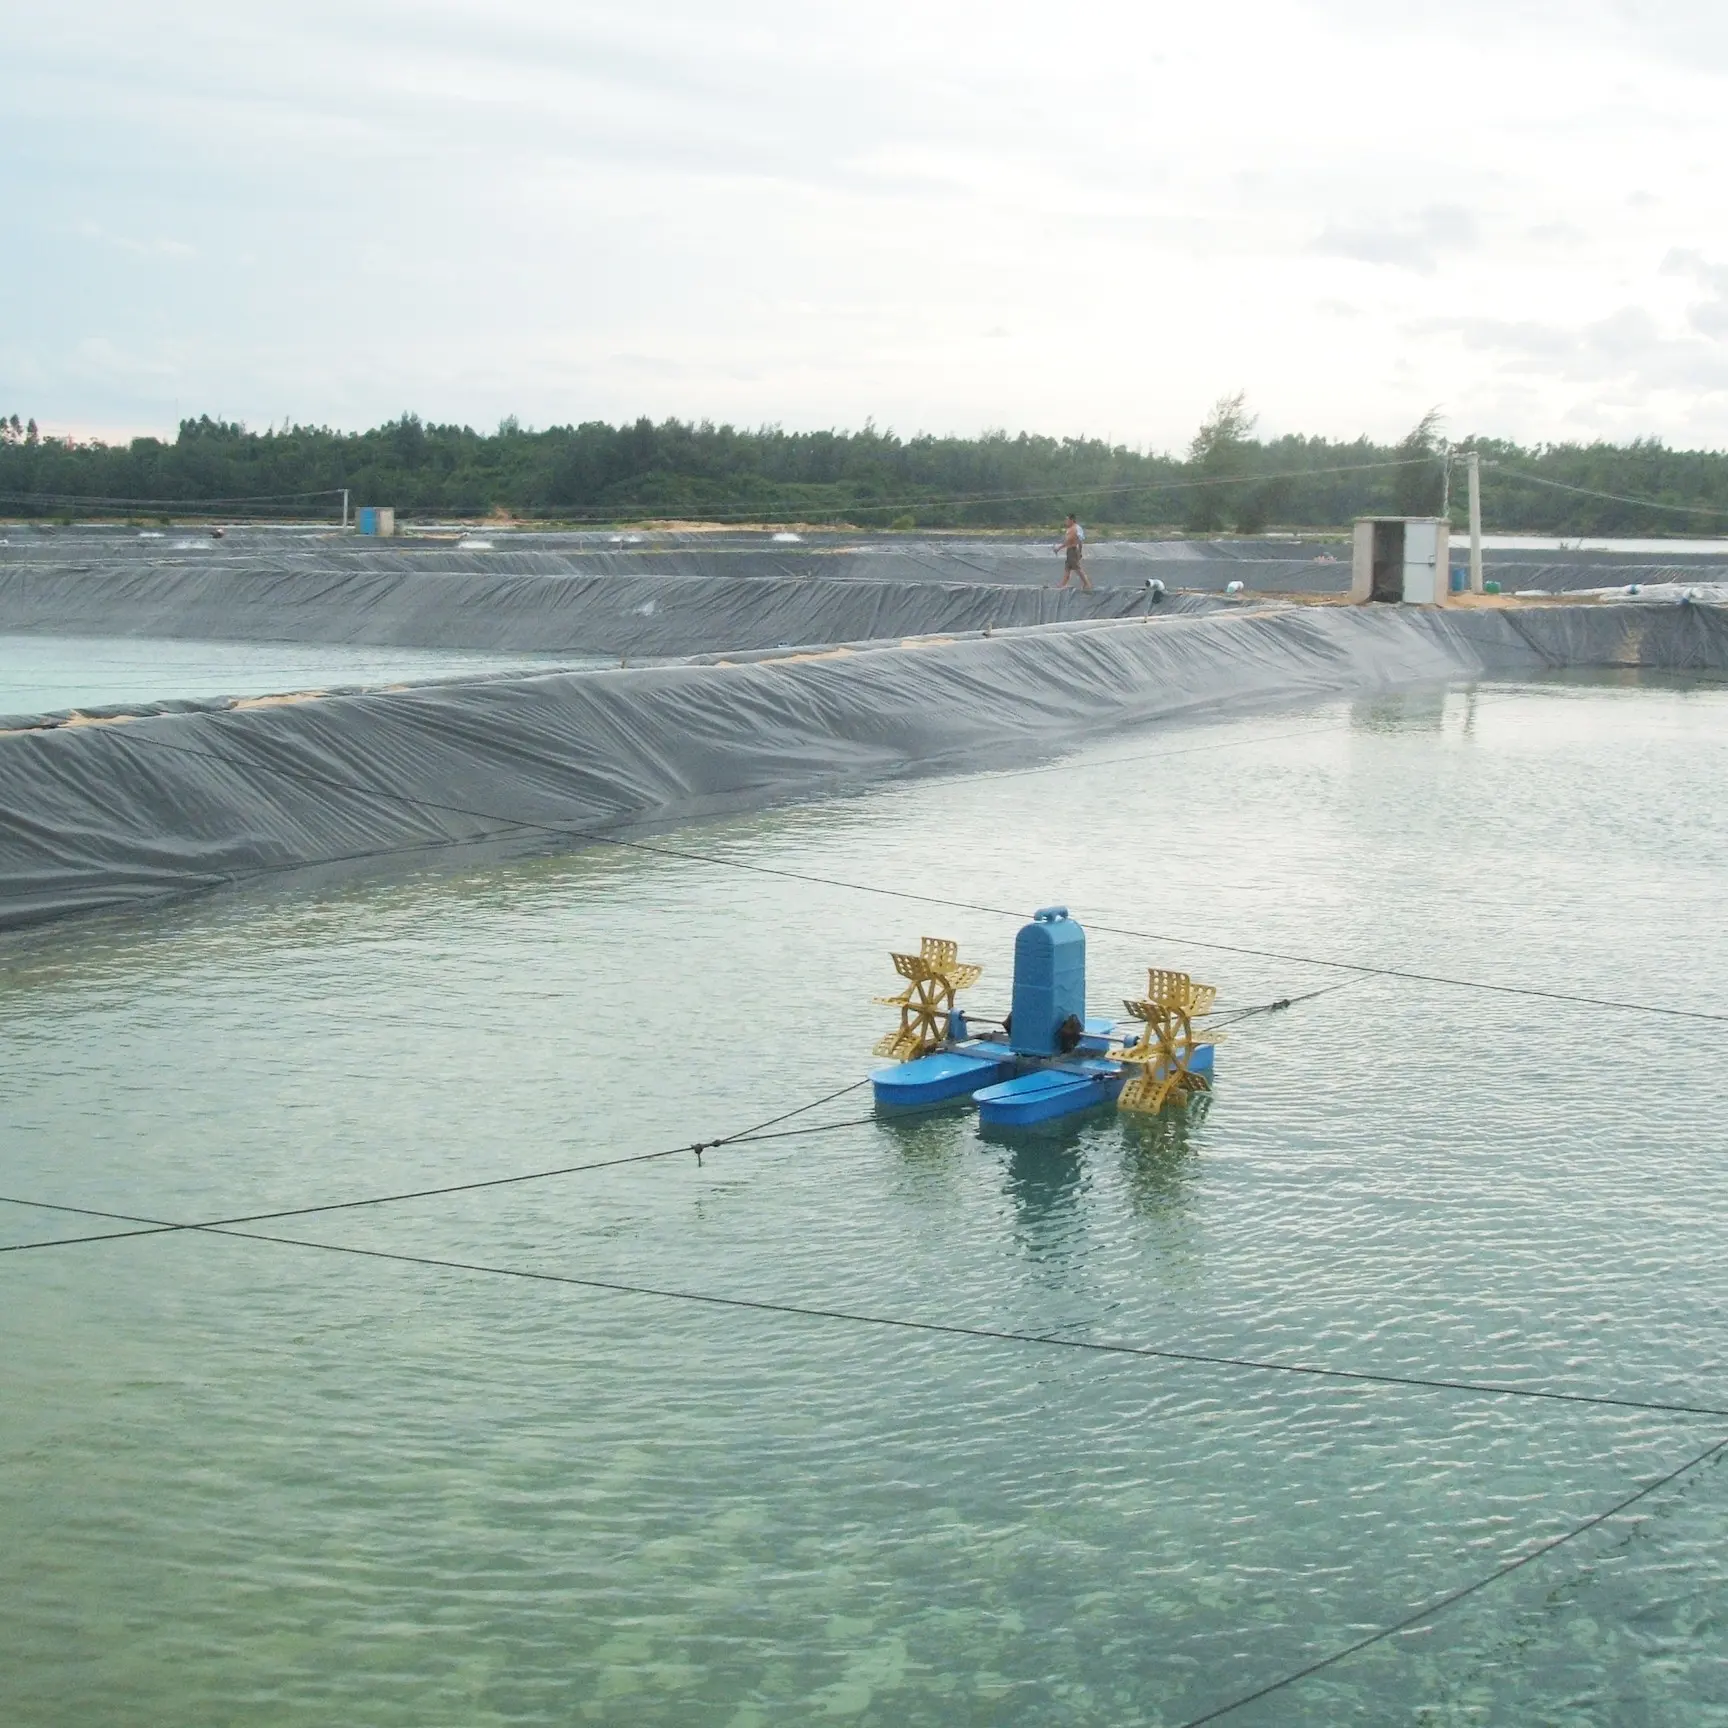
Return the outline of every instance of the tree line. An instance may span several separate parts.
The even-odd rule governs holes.
[[[333,519],[344,487],[355,504],[393,504],[401,519],[512,517],[594,524],[655,520],[830,523],[893,529],[1010,529],[1048,526],[1073,509],[1095,530],[1209,533],[1340,528],[1360,514],[1450,514],[1463,524],[1459,453],[1475,450],[1483,461],[1484,520],[1491,529],[1573,535],[1721,534],[1728,525],[1728,452],[1671,450],[1659,441],[1528,446],[1480,437],[1448,445],[1432,412],[1396,444],[1287,435],[1261,440],[1241,394],[1222,398],[1182,452],[1153,454],[1098,440],[990,432],[971,438],[896,435],[867,423],[862,430],[797,432],[678,421],[590,422],[531,431],[509,418],[491,433],[407,415],[363,433],[293,425],[259,431],[206,416],[182,421],[172,442],[144,436],[123,445],[49,437],[15,415],[0,418],[0,514],[56,520],[212,515]]]

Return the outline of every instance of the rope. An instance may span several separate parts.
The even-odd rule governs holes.
[[[726,1308],[973,1339],[1291,1375],[1344,1383],[1392,1386],[1690,1416],[1728,1416],[1728,1411],[1717,1407],[1369,1371],[1335,1369],[1149,1346],[1076,1339],[1053,1333],[1035,1334],[657,1287],[293,1238],[211,1224],[185,1224],[133,1218],[149,1228],[78,1239],[103,1242],[117,1237],[194,1231],[377,1260]],[[1587,1520],[1516,1559],[1335,1652],[1186,1722],[1182,1728],[1198,1728],[1290,1687],[1436,1615],[1607,1522],[1728,1449],[1725,1438]],[[778,1125],[858,1088],[861,1080],[707,1146],[779,1139],[852,1125],[840,1123],[781,1130]],[[543,1172],[287,1212],[259,1214],[238,1222],[267,1220],[507,1184],[562,1172]],[[564,1169],[570,1171],[637,1163],[705,1147],[699,1144]],[[1284,999],[1239,1011],[1235,1018],[1275,1011],[1346,986],[1341,983],[1299,998]],[[94,1216],[127,1217],[83,1208],[57,1207]]]
[[[874,1114],[792,1129],[781,1129],[778,1125],[856,1091],[871,1081],[868,1076],[748,1128],[710,1141],[696,1141],[638,1154],[344,1201],[180,1224],[172,1224],[107,1210],[0,1194],[0,1204],[139,1223],[148,1228],[0,1245],[0,1255],[189,1230],[215,1230],[242,1224],[274,1221],[452,1195],[552,1179],[584,1172],[659,1161],[690,1151],[700,1165],[704,1153],[724,1146],[760,1143],[826,1133],[880,1121]],[[1239,1010],[1217,1024],[1227,1025],[1260,1013],[1279,1010],[1349,987],[1352,979],[1305,994]],[[954,1099],[895,1111],[896,1121],[955,1108]]]
[[[778,1125],[860,1088],[867,1078],[721,1139],[549,1170],[203,1223],[179,1223],[62,1205],[50,1209],[140,1223],[147,1228],[0,1248],[0,1252],[191,1231],[399,1263],[736,1309],[875,1327],[1349,1382],[1695,1416],[1728,1416],[1728,1410],[1715,1407],[1287,1363],[877,1315],[853,1311],[671,1289],[270,1235],[233,1226],[512,1185],[576,1172],[648,1162],[690,1151],[698,1156],[719,1146],[821,1133],[876,1120],[873,1116],[770,1133]],[[1727,1437],[1563,1534],[1345,1647],[1183,1724],[1197,1728],[1264,1699],[1418,1625],[1595,1529],[1728,1450]],[[1709,1021],[1728,1020],[1728,1015],[1650,1005],[1290,954],[1093,924],[1093,928],[1146,940],[1182,942],[1197,947],[1454,987]],[[612,838],[603,842],[648,853],[1005,916],[1021,916],[1006,909],[856,883]],[[582,834],[581,829],[562,829],[326,780],[339,789],[551,833]],[[1221,1027],[1260,1013],[1276,1012],[1346,987],[1352,980],[1237,1011],[1213,1023]],[[221,759],[149,738],[138,740],[222,764]],[[279,768],[282,773],[308,780],[324,779]],[[1,1197],[16,1206],[44,1204]]]
[[[1149,942],[1183,946],[1349,972],[1364,977],[1383,977],[1476,991],[1700,1021],[1728,1023],[1728,1013],[1679,1008],[1527,986],[1510,985],[1263,948],[1205,940],[1185,934],[1147,931],[1087,920],[1087,928]],[[686,861],[716,865],[820,885],[1023,920],[1024,912],[974,902],[864,883],[595,834],[598,843]]]
[[[1422,1377],[1339,1370],[1074,1339],[1055,1334],[1031,1334],[677,1290],[315,1241],[236,1229],[165,1225],[162,1229],[203,1228],[212,1234],[389,1262],[757,1312],[790,1315],[947,1336],[1291,1374],[1333,1380],[1630,1409],[1687,1416],[1728,1416],[1728,1410],[1712,1407],[1581,1394]],[[1597,1528],[1728,1450],[1728,1438],[1717,1440],[1668,1473],[1632,1491],[1610,1507],[1517,1558],[1332,1653],[1185,1722],[1181,1728],[1199,1728],[1282,1691],[1410,1629]]]
[[[140,1223],[150,1228],[79,1239],[93,1241],[186,1232],[216,1235],[432,1268],[714,1307],[996,1343],[1026,1344],[1071,1351],[1292,1376],[1348,1384],[1389,1386],[1683,1416],[1728,1417],[1728,1408],[1445,1378],[1334,1368],[1122,1342],[1078,1339],[1052,1333],[1040,1334],[754,1298],[738,1297],[276,1235],[215,1223],[184,1223],[69,1206],[51,1208]],[[69,1238],[58,1244],[18,1244],[16,1249],[71,1244]],[[783,1138],[800,1130],[762,1138]]]
[[[265,760],[264,768],[286,777],[364,797],[372,797],[568,839],[573,838],[657,856],[955,909],[1023,920],[1022,911],[911,890],[855,882],[802,871],[626,839],[591,828],[537,822],[356,784]],[[1712,1023],[1728,1023],[1728,1013],[1674,1007],[1529,986],[1512,985],[1202,939],[1181,933],[1151,932],[1089,920],[1090,929],[1143,941],[1181,946],[1372,976],[1474,991]],[[231,770],[239,766],[223,758],[126,729],[116,729],[108,734],[121,740],[192,757]]]
[[[870,1084],[867,1076],[812,1101],[733,1134],[615,1158],[361,1198],[189,1223],[172,1223],[114,1211],[0,1195],[0,1203],[149,1225],[146,1229],[0,1245],[0,1253],[12,1253],[182,1231],[213,1231],[241,1224],[268,1222],[447,1196],[552,1179],[583,1172],[642,1164],[694,1152],[700,1165],[703,1153],[725,1146],[778,1139],[854,1125],[869,1118],[775,1133],[762,1132]]]
[[[1224,1010],[1221,1017],[1210,1018],[1206,1024],[1205,1031],[1214,1031],[1258,1015],[1286,1010],[1296,1005],[1349,988],[1359,980],[1352,978],[1302,994],[1236,1010]]]
[[[1524,1555],[1410,1613],[1399,1620],[1285,1676],[1183,1723],[1180,1728],[1200,1728],[1336,1665],[1363,1650],[1401,1634],[1472,1595],[1496,1583],[1629,1510],[1633,1506],[1728,1451],[1728,1437],[1718,1441],[1659,1478],[1637,1489],[1605,1510],[1540,1545]]]

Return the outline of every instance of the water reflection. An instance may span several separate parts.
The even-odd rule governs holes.
[[[1203,1095],[1183,1110],[1171,1109],[1153,1117],[1102,1107],[1047,1123],[1013,1128],[990,1127],[979,1122],[965,1100],[931,1111],[876,1111],[879,1128],[889,1137],[909,1174],[921,1177],[944,1176],[956,1169],[955,1157],[975,1152],[980,1143],[1003,1151],[1003,1191],[1012,1204],[1021,1242],[1039,1256],[1061,1247],[1072,1235],[1095,1171],[1117,1165],[1130,1207],[1143,1218],[1165,1221],[1190,1201],[1199,1171],[1200,1133],[1214,1100]]]
[[[1012,1129],[979,1127],[980,1139],[1003,1150],[1004,1191],[1012,1205],[1020,1244],[1035,1260],[1063,1255],[1079,1232],[1081,1203],[1091,1184],[1088,1158],[1100,1124],[1114,1121],[1114,1108],[1100,1108],[1047,1123]]]
[[[1198,1175],[1199,1133],[1213,1104],[1210,1095],[1195,1097],[1185,1109],[1168,1109],[1153,1116],[1126,1111],[1119,1117],[1122,1142],[1121,1168],[1128,1200],[1136,1213],[1145,1218],[1164,1219],[1179,1211],[1190,1198]]]
[[[1444,726],[1448,692],[1444,686],[1426,689],[1380,692],[1353,702],[1350,707],[1350,727],[1355,731],[1385,734],[1399,734],[1414,731],[1442,731]]]
[[[1013,1205],[1019,1241],[1034,1260],[1063,1257],[1077,1233],[1080,1220],[1080,1201],[1086,1186],[1086,1168],[1078,1142],[1051,1143],[1035,1139],[1009,1146],[1005,1168],[1005,1190]]]
[[[931,1109],[894,1110],[875,1105],[876,1123],[901,1156],[908,1169],[934,1174],[948,1168],[956,1151],[971,1149],[975,1140],[971,1133],[972,1107],[963,1099]]]

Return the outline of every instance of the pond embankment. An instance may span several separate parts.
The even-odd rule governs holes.
[[[313,696],[0,735],[0,929],[306,870],[330,874],[397,868],[426,858],[501,855],[579,845],[644,823],[683,820],[915,774],[1037,761],[1102,730],[1315,696],[1481,677],[1526,677],[1566,668],[1728,669],[1728,612],[1709,606],[1548,606],[1471,611],[1295,607],[825,651],[750,661],[524,675],[338,696]]]

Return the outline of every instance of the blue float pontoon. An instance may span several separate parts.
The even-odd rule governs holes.
[[[974,1044],[949,1048],[881,1071],[872,1079],[877,1102],[900,1107],[929,1104],[972,1094],[1016,1073],[1015,1064],[1001,1053],[985,1054],[985,1047]]]

